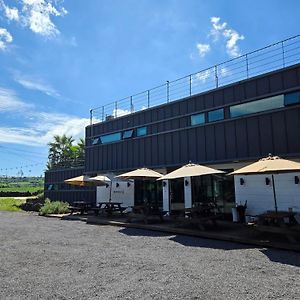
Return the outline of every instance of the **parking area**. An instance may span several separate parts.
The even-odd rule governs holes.
[[[255,247],[233,243],[176,235],[166,234],[138,229],[107,226],[91,225],[78,221],[71,221],[47,218],[25,213],[0,212],[0,299],[8,299],[84,299],[227,299],[300,299],[300,253]]]

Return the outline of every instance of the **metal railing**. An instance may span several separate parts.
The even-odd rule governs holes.
[[[119,117],[135,112],[166,103],[213,89],[269,72],[293,65],[300,61],[300,34],[249,53],[186,76],[173,81],[168,81],[164,84],[142,92],[110,103],[90,110],[90,124],[101,122]]]

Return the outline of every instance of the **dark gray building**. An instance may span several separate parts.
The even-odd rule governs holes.
[[[270,63],[265,53],[250,53],[238,59],[242,61],[242,71],[234,72],[239,66],[241,61],[229,61],[230,68],[225,63],[179,80],[187,82],[188,96],[174,100],[171,92],[175,90],[174,82],[166,84],[166,103],[150,107],[149,102],[153,98],[154,90],[145,91],[149,108],[141,107],[140,111],[133,112],[133,98],[129,97],[130,109],[122,116],[118,116],[118,102],[107,116],[102,106],[102,121],[96,118],[96,122],[86,127],[86,147],[85,166],[80,172],[90,175],[109,173],[118,173],[136,168],[145,167],[167,172],[190,162],[213,166],[226,171],[230,171],[250,161],[266,156],[270,153],[287,158],[300,159],[300,64],[300,50],[293,55],[291,46],[300,42],[299,36],[279,43],[280,53],[280,63],[276,66],[276,54],[272,53]],[[225,205],[234,201],[233,181],[229,177],[221,180],[217,178],[193,178],[193,201],[200,197],[200,201],[210,198],[219,199]],[[174,201],[180,202],[183,197],[183,183],[179,181],[171,184]],[[209,86],[202,92],[192,92],[197,83],[205,84],[212,76],[215,86]],[[46,172],[46,187],[55,182],[62,183],[55,174],[50,178]],[[267,65],[266,69],[260,68],[259,72],[249,72],[257,68],[254,61],[257,56],[260,67]],[[58,187],[57,198],[65,193]],[[258,51],[274,51],[273,46]],[[281,47],[284,42],[285,48]]]

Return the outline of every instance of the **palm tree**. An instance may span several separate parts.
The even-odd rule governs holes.
[[[65,134],[61,136],[57,135],[53,136],[54,141],[48,144],[49,148],[49,151],[47,167],[48,169],[52,169],[58,167],[71,167],[78,163],[78,161],[82,162],[84,159],[84,154],[85,144],[83,139],[80,139],[77,145],[73,145],[74,140],[72,136],[66,136]]]

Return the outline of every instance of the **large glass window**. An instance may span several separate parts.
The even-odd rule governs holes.
[[[284,96],[284,104],[285,106],[292,105],[300,103],[300,92],[294,92],[286,94]]]
[[[101,142],[102,144],[109,143],[121,140],[121,133],[119,132],[117,133],[116,133],[100,136]]]
[[[131,138],[133,134],[133,130],[126,130],[128,131],[124,131],[123,134],[123,139]]]
[[[199,113],[201,114],[192,115],[191,118],[191,125],[196,125],[205,123],[205,117],[204,113]]]
[[[220,109],[219,109],[211,111],[208,112],[208,121],[210,122],[214,121],[223,120],[224,118],[224,109],[222,108]]]
[[[137,136],[142,136],[147,135],[147,127],[141,127],[137,128]]]
[[[283,107],[284,105],[284,97],[283,95],[279,95],[277,96],[271,97],[259,100],[246,103],[232,106],[230,108],[230,117],[236,117],[265,111]]]

